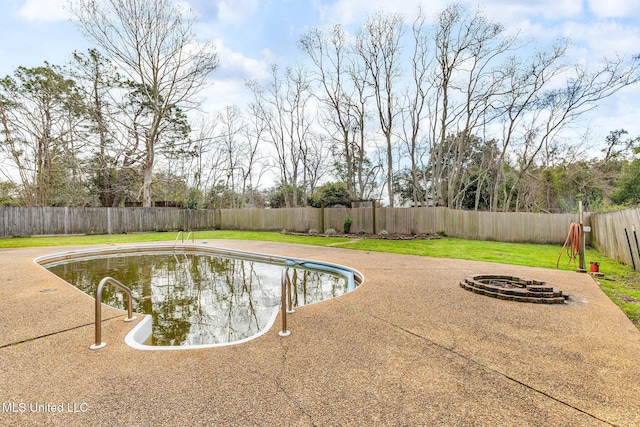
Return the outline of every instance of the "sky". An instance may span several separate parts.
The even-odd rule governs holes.
[[[431,22],[450,0],[401,0],[393,2],[386,0],[178,0],[181,5],[191,7],[198,16],[197,32],[198,38],[215,41],[221,64],[212,77],[212,85],[205,93],[209,107],[215,109],[227,104],[243,105],[250,96],[244,84],[246,80],[264,77],[269,64],[294,64],[304,58],[295,44],[307,28],[340,24],[351,30],[359,27],[366,15],[380,10],[401,12],[409,21],[421,4]],[[577,63],[594,64],[604,56],[626,55],[633,56],[640,54],[640,0],[491,0],[475,1],[459,0],[471,10],[479,7],[490,18],[501,23],[510,31],[517,31],[544,44],[560,37],[569,37],[574,44],[571,54]],[[73,51],[86,51],[90,46],[77,30],[67,10],[67,0],[0,0],[0,78],[12,73],[18,66],[35,67],[46,61],[60,66],[68,61]],[[611,130],[625,128],[631,137],[640,136],[640,84],[620,92],[600,105],[588,122],[598,136],[605,137]]]

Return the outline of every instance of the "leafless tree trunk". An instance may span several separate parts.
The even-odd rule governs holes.
[[[503,29],[501,25],[487,20],[478,10],[471,17],[462,6],[455,4],[449,6],[440,14],[434,38],[436,66],[432,75],[432,87],[433,93],[429,109],[435,120],[431,121],[430,131],[432,143],[432,186],[433,196],[438,204],[454,207],[463,195],[460,191],[465,172],[462,167],[475,134],[480,132],[484,126],[496,118],[497,114],[492,108],[495,98],[499,92],[501,80],[494,70],[499,65],[503,54],[514,47],[515,37],[502,37]]]
[[[387,14],[380,12],[367,18],[364,24],[364,28],[357,36],[357,53],[365,63],[368,76],[367,81],[373,92],[376,103],[379,122],[386,144],[387,187],[389,206],[394,208],[393,169],[394,127],[396,118],[400,110],[397,98],[397,87],[401,74],[400,62],[402,53],[401,44],[404,22],[399,14]]]
[[[304,34],[299,42],[299,46],[310,58],[314,66],[313,77],[320,87],[320,93],[318,97],[328,117],[320,123],[332,137],[335,141],[334,153],[342,155],[344,159],[336,159],[345,170],[345,178],[348,190],[352,197],[357,197],[356,184],[354,134],[357,128],[356,120],[351,108],[354,89],[348,71],[348,61],[351,50],[347,34],[341,26],[337,25],[326,32],[318,28],[311,29]]]
[[[427,99],[429,92],[429,85],[428,76],[432,66],[432,59],[429,55],[429,49],[430,39],[426,31],[424,15],[421,8],[412,26],[413,44],[413,51],[411,59],[411,79],[408,87],[403,96],[402,121],[403,127],[402,138],[408,152],[410,160],[413,206],[427,206],[427,196],[424,190],[419,173],[420,163],[424,161],[426,135],[423,128],[427,119],[426,115]]]
[[[353,156],[356,194],[356,198],[363,200],[371,198],[377,186],[381,168],[376,164],[374,165],[367,155],[367,133],[369,121],[367,109],[370,99],[373,95],[370,93],[366,77],[367,73],[366,65],[360,55],[352,55],[347,68],[347,72],[354,89],[349,105],[349,109],[353,124],[351,139],[352,152]]]
[[[304,154],[311,142],[312,134],[311,130],[312,120],[309,114],[308,107],[310,100],[310,90],[308,78],[304,69],[300,67],[287,69],[282,77],[277,66],[273,65],[271,69],[271,79],[265,87],[254,81],[247,84],[254,94],[255,102],[252,107],[262,120],[269,136],[270,141],[275,149],[282,187],[286,190],[290,185],[293,191],[292,200],[285,196],[287,206],[299,206],[298,189],[302,185],[305,190],[304,176],[306,169]]]

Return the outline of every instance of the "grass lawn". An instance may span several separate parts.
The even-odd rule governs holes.
[[[434,257],[473,260],[545,268],[555,268],[561,249],[561,245],[540,245],[467,240],[447,237],[428,240],[389,240],[377,239],[296,235],[288,235],[277,232],[233,231],[198,231],[194,233],[197,240],[233,239],[248,240],[258,240],[346,248],[350,249]],[[591,261],[600,263],[600,270],[606,277],[597,279],[601,288],[614,303],[618,305],[634,324],[640,329],[640,273],[634,272],[632,268],[605,257],[594,249],[588,249],[585,256],[588,265]],[[173,241],[177,237],[175,232],[156,232],[152,233],[118,234],[12,238],[0,239],[0,248],[104,244],[135,243],[165,241]],[[576,270],[576,265],[568,262],[568,256],[564,252],[558,267],[563,270]]]

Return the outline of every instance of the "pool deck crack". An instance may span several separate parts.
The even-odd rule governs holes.
[[[295,399],[290,395],[285,386],[282,382],[281,379],[285,377],[285,372],[287,364],[287,356],[289,349],[289,344],[284,342],[284,340],[280,340],[281,342],[281,347],[283,350],[281,361],[281,365],[279,374],[274,381],[276,385],[289,401],[293,402],[296,407],[300,411],[303,416],[306,416],[313,427],[317,425],[314,421],[312,415],[304,409],[302,405]]]
[[[610,426],[616,427],[620,427],[619,425],[603,419],[571,404],[544,391],[523,382],[480,361],[474,359],[452,348],[448,347],[429,338],[419,334],[372,313],[367,310],[338,299],[334,299],[334,301],[383,323],[387,324],[393,328],[415,337],[432,345],[467,361],[484,369],[507,379],[532,391],[596,420]]]

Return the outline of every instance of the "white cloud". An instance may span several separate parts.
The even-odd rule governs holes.
[[[261,60],[248,57],[239,52],[235,52],[225,46],[223,40],[217,39],[215,42],[220,62],[220,67],[215,73],[215,77],[226,76],[237,78],[246,79],[261,78],[265,76],[267,72],[267,63]]]
[[[273,53],[270,49],[266,48],[260,51],[261,55],[263,55],[264,59],[268,61],[270,63],[274,63],[276,59],[275,55]]]
[[[22,7],[18,10],[18,14],[22,17],[30,21],[49,21],[47,22],[68,20],[71,16],[66,8],[67,2],[66,0],[27,0]]]
[[[218,39],[216,42],[217,51],[219,56],[220,66],[212,75],[211,80],[213,84],[202,94],[207,98],[205,109],[209,111],[214,111],[219,109],[225,105],[234,104],[243,107],[251,99],[251,94],[245,86],[245,81],[254,79],[263,80],[268,74],[268,63],[261,59],[254,59],[233,51],[225,46],[222,40]]]
[[[338,23],[346,25],[361,22],[366,15],[380,10],[392,12],[397,12],[409,16],[415,15],[419,4],[423,2],[419,0],[407,0],[395,2],[390,2],[387,0],[338,0],[328,4],[318,1],[314,1],[314,5],[320,13],[320,19],[326,24],[334,24]],[[440,10],[446,6],[449,0],[433,0],[424,9],[429,15],[435,10]]]
[[[232,24],[241,24],[258,9],[258,0],[222,0],[218,2],[218,17],[223,23]]]
[[[516,2],[512,0],[487,0],[480,2],[473,0],[461,0],[457,3],[466,5],[471,12],[477,8],[486,12],[487,16],[508,26],[514,23],[536,16],[554,20],[577,17],[583,10],[582,0],[536,0]],[[337,23],[348,24],[360,22],[365,14],[378,10],[392,11],[401,13],[408,17],[414,16],[419,5],[421,5],[428,18],[433,21],[439,12],[453,2],[449,0],[407,0],[399,2],[390,2],[386,0],[338,0],[327,4],[321,0],[314,0],[314,5],[320,12],[322,21],[330,24]]]
[[[586,0],[590,9],[597,17],[602,19],[609,18],[637,18],[640,14],[640,0]]]
[[[640,34],[637,30],[637,27],[626,26],[618,22],[612,21],[600,21],[598,22],[571,22],[566,24],[563,28],[564,36],[568,37],[573,41],[578,44],[586,46],[591,49],[590,55],[606,56],[611,57],[615,54],[626,55],[637,55],[640,44]]]

